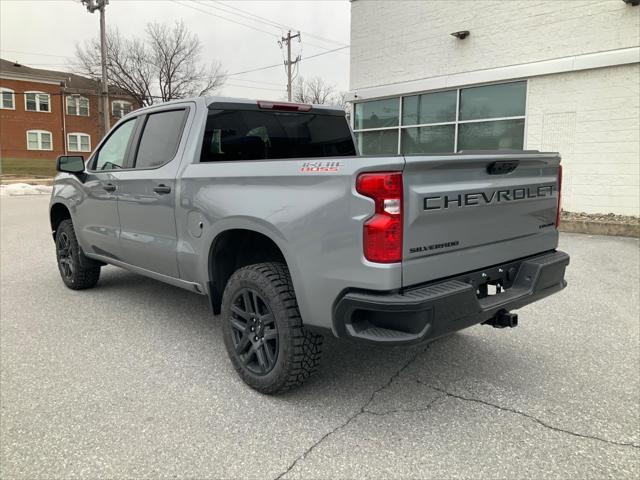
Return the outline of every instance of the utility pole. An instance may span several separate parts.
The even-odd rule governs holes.
[[[284,63],[287,70],[287,91],[288,101],[292,101],[292,66],[300,61],[300,56],[298,55],[295,60],[292,61],[291,56],[291,39],[298,38],[299,43],[301,39],[300,32],[292,36],[290,30],[289,30],[286,37],[282,37],[282,41],[280,43],[281,48],[283,41],[287,46],[287,59]]]
[[[101,95],[103,115],[103,136],[105,136],[109,130],[110,126],[108,89],[107,66],[106,24],[105,17],[105,8],[109,1],[110,0],[82,0],[82,4],[86,6],[87,10],[93,14],[96,10],[100,10],[100,33],[101,55],[101,66],[102,70],[101,87]]]

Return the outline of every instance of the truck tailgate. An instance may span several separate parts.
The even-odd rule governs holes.
[[[477,154],[471,153],[434,156],[407,156],[403,174],[404,202],[403,263],[403,286],[409,286],[498,264],[556,248],[558,236],[555,222],[558,205],[558,191],[559,155],[555,153],[523,153]]]

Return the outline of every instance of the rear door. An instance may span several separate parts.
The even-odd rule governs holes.
[[[155,110],[141,117],[133,154],[127,170],[120,173],[118,204],[121,232],[120,238],[122,253],[122,260],[129,264],[172,277],[179,277],[177,258],[178,243],[175,218],[176,178],[184,146],[182,140],[190,110],[190,104],[178,104],[159,110]]]
[[[408,286],[498,264],[556,248],[558,235],[555,224],[558,201],[558,184],[559,158],[557,154],[532,153],[508,154],[474,154],[468,153],[437,156],[407,156],[403,174],[404,186],[403,285]]]

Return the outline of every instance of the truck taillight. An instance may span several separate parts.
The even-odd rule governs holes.
[[[361,194],[373,199],[375,203],[375,214],[364,223],[363,244],[365,258],[370,261],[378,263],[393,263],[402,261],[403,220],[403,184],[401,172],[381,172],[377,173],[365,173],[358,175],[356,183],[356,190]]]
[[[557,209],[556,220],[555,224],[557,229],[560,225],[561,211],[561,196],[562,186],[563,172],[562,165],[559,165],[558,172],[557,190],[558,196]]]

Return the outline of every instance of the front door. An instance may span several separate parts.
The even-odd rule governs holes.
[[[120,231],[117,203],[120,170],[124,168],[137,120],[133,119],[118,126],[101,145],[88,164],[87,174],[82,186],[84,194],[76,206],[76,225],[80,226],[80,231],[76,232],[82,246],[87,253],[92,253],[120,260],[121,253],[119,237]]]
[[[188,105],[183,106],[173,105],[166,109],[152,112],[140,118],[139,138],[135,152],[131,157],[131,164],[127,170],[119,173],[118,206],[121,229],[120,238],[123,260],[127,263],[158,273],[177,278],[179,274],[177,258],[178,243],[175,216],[176,188],[176,177],[184,146],[181,141],[189,111]]]

